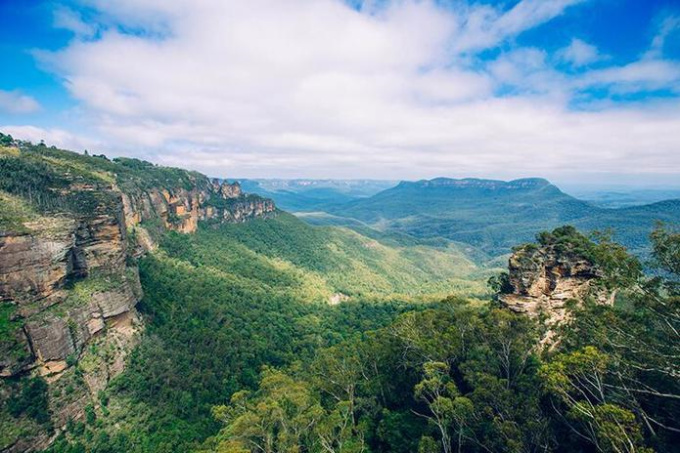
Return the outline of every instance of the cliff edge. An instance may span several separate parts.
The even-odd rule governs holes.
[[[277,215],[272,200],[242,193],[239,184],[211,180],[198,173],[158,166],[134,159],[108,159],[103,156],[85,156],[44,146],[12,141],[8,146],[0,146],[0,403],[15,397],[19,381],[40,375],[47,383],[51,410],[50,430],[35,429],[35,436],[17,436],[0,445],[0,451],[30,451],[45,447],[68,421],[82,418],[86,407],[98,405],[98,395],[112,378],[124,369],[125,359],[137,343],[143,324],[135,307],[143,296],[138,273],[137,258],[155,247],[153,238],[161,232],[170,230],[188,234],[197,230],[199,222],[234,223]]]
[[[550,343],[554,338],[554,329],[570,319],[569,307],[582,305],[586,300],[596,303],[613,305],[616,293],[605,282],[606,275],[594,255],[594,250],[597,246],[571,227],[561,227],[552,232],[539,234],[539,244],[528,244],[515,248],[509,260],[508,271],[503,291],[499,296],[500,303],[514,312],[540,319],[548,329],[542,343]]]

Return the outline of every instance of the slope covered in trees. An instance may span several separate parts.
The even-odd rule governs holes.
[[[602,272],[603,281],[619,292],[614,307],[588,302],[573,307],[572,321],[559,332],[560,341],[546,350],[537,346],[544,327],[537,321],[494,304],[470,305],[464,298],[451,297],[437,303],[412,305],[396,303],[345,303],[334,307],[300,300],[313,293],[294,283],[296,276],[266,272],[270,257],[246,253],[244,260],[255,260],[256,273],[243,273],[229,255],[227,244],[249,244],[248,233],[236,243],[237,231],[224,231],[216,242],[217,230],[204,230],[196,236],[169,235],[157,253],[142,262],[142,278],[147,294],[142,309],[150,322],[144,341],[133,355],[128,369],[103,396],[107,404],[88,421],[76,422],[49,451],[126,451],[269,452],[292,451],[327,452],[522,452],[531,451],[672,452],[680,439],[677,422],[680,411],[680,380],[677,365],[680,324],[680,234],[658,228],[652,239],[659,277],[648,277],[635,272],[634,258],[610,260],[622,250],[606,240],[597,245],[571,228],[540,236],[541,241],[559,241],[559,250],[590,257]],[[271,254],[287,254],[271,244],[263,247]],[[242,255],[245,248],[235,248],[234,255]]]
[[[613,307],[587,303],[575,312],[573,322],[565,326],[557,346],[543,350],[537,347],[541,327],[528,317],[490,306],[482,310],[472,309],[461,300],[449,299],[433,309],[402,314],[393,324],[364,336],[319,351],[310,362],[281,369],[265,368],[258,390],[235,393],[228,404],[215,407],[212,414],[225,426],[218,435],[204,443],[203,452],[271,452],[275,451],[378,452],[526,452],[531,451],[674,452],[680,440],[680,427],[677,422],[680,411],[680,376],[678,369],[680,314],[678,287],[680,255],[680,235],[657,229],[653,237],[655,258],[664,277],[647,279],[640,274],[621,291],[619,304]],[[560,245],[566,249],[585,248],[603,252],[575,232],[568,237],[559,231]],[[630,272],[629,261],[622,270],[610,263],[601,263],[605,278]]]
[[[263,365],[283,366],[312,355],[318,349],[391,322],[397,313],[452,293],[465,294],[478,301],[488,293],[484,283],[489,271],[479,268],[457,245],[375,235],[371,238],[345,228],[316,228],[273,208],[269,201],[243,194],[237,185],[215,182],[200,174],[132,159],[85,155],[3,137],[0,155],[0,448],[21,451],[53,442],[55,451],[184,451],[218,430],[209,410],[236,391],[256,385]],[[136,283],[138,268],[145,297]]]
[[[50,451],[59,452],[80,448],[95,452],[118,451],[163,452],[188,451],[216,432],[220,425],[211,415],[211,408],[227,400],[236,392],[257,387],[263,366],[286,367],[311,360],[320,349],[390,324],[400,312],[423,309],[437,294],[466,293],[477,300],[486,292],[480,271],[456,249],[442,250],[423,246],[394,247],[343,229],[312,227],[285,213],[275,219],[259,220],[237,225],[204,224],[195,235],[157,232],[158,250],[140,261],[140,273],[145,296],[139,307],[147,322],[147,329],[124,374],[108,389],[92,423],[75,421],[68,432],[61,436]],[[156,231],[153,225],[146,226],[150,232]]]
[[[551,266],[564,268],[576,263],[616,293],[615,306],[604,306],[589,299],[564,301],[571,321],[554,332],[559,341],[544,349],[538,343],[545,335],[544,313],[532,318],[509,311],[482,284],[493,272],[473,264],[486,258],[483,253],[437,237],[418,239],[406,234],[378,232],[359,225],[354,229],[313,227],[283,212],[238,224],[223,223],[224,217],[206,215],[189,230],[177,227],[193,200],[234,188],[214,184],[200,174],[159,167],[142,161],[83,156],[56,149],[13,142],[0,149],[0,228],[5,239],[40,242],[53,240],[49,221],[74,219],[83,223],[73,237],[95,247],[88,252],[106,266],[105,252],[114,238],[121,247],[117,262],[126,271],[139,268],[144,297],[137,306],[145,327],[137,332],[118,318],[108,319],[100,332],[127,332],[136,339],[125,346],[93,340],[64,357],[62,371],[41,375],[42,361],[0,379],[0,446],[13,452],[27,449],[20,440],[40,435],[49,453],[262,452],[573,452],[673,452],[680,441],[680,372],[678,368],[680,320],[680,233],[659,227],[652,235],[653,275],[642,275],[643,266],[603,236],[589,238],[568,227],[537,235],[538,243],[521,248],[532,258],[549,246]],[[68,311],[81,304],[89,315],[91,298],[112,289],[118,280],[95,273],[82,276],[82,257],[76,249],[65,263],[64,285],[46,289],[64,290],[65,299],[45,308],[52,316],[45,322],[58,339],[81,339],[79,319]],[[544,207],[582,206],[540,181],[524,181],[507,200],[484,194],[487,212],[504,203],[536,218],[544,190],[550,197]],[[0,346],[26,362],[16,343],[32,313],[19,314],[13,293],[0,302]],[[155,189],[158,202],[144,217],[124,210],[120,189],[129,196]],[[93,241],[97,231],[88,220],[109,216],[117,227],[127,215],[129,230]],[[451,197],[434,188],[432,204],[444,214]],[[647,206],[628,213],[649,223],[659,207]],[[230,199],[216,198],[205,210],[230,209]],[[507,278],[491,278],[492,288],[508,292]],[[421,207],[413,196],[409,209],[420,216],[433,207]],[[116,368],[118,374],[97,379],[97,371]],[[45,262],[61,266],[62,252]],[[192,200],[176,197],[184,188]],[[380,208],[390,213],[390,202]],[[561,260],[561,254],[579,259]]]

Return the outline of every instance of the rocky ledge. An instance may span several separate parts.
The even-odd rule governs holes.
[[[543,343],[553,340],[555,327],[569,320],[569,307],[579,305],[587,299],[604,304],[613,304],[615,293],[607,290],[597,283],[604,277],[594,262],[578,252],[559,250],[553,245],[538,246],[529,244],[515,250],[509,260],[508,287],[505,294],[501,294],[499,298],[501,303],[510,310],[542,320],[547,328]]]
[[[126,224],[131,227],[137,225],[143,221],[157,217],[161,219],[166,229],[187,233],[195,232],[199,221],[214,220],[222,222],[239,223],[255,218],[265,218],[275,215],[276,207],[272,200],[253,195],[243,193],[239,183],[220,182],[215,179],[202,190],[197,187],[192,189],[180,188],[172,190],[164,188],[153,188],[144,192],[122,194]]]

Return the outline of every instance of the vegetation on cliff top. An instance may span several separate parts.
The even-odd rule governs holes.
[[[164,167],[136,159],[124,158],[109,159],[102,155],[90,156],[27,142],[10,140],[4,134],[0,137],[8,145],[0,148],[0,212],[0,228],[4,230],[21,230],[27,212],[35,211],[46,214],[72,213],[78,215],[92,215],[110,211],[117,207],[118,199],[111,191],[114,185],[124,192],[134,194],[151,188],[184,189],[207,189],[210,185],[209,179],[200,173],[174,168]]]

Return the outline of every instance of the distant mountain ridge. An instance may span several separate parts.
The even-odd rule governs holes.
[[[459,179],[441,177],[428,180],[422,180],[413,182],[409,181],[402,181],[396,187],[416,186],[417,187],[444,187],[467,188],[473,188],[494,190],[513,189],[521,189],[537,187],[543,187],[551,185],[549,181],[543,178],[525,178],[508,181],[474,178],[465,178]]]
[[[323,180],[299,179],[295,180],[273,179],[241,180],[243,190],[273,199],[283,209],[297,213],[309,223],[320,225],[337,225],[349,227],[366,235],[368,229],[411,236],[420,239],[435,240],[441,238],[467,244],[491,256],[507,254],[515,244],[532,240],[537,232],[571,224],[585,231],[611,230],[615,239],[627,246],[635,253],[644,256],[649,250],[648,235],[656,222],[680,223],[680,200],[665,200],[606,206],[570,195],[546,179],[537,177],[524,178],[508,181],[478,178],[455,178],[439,177],[415,181]]]
[[[506,181],[467,178],[463,179],[437,178],[412,182],[406,181],[371,197],[329,207],[328,212],[335,216],[358,220],[381,230],[405,233],[421,238],[441,237],[470,244],[492,254],[508,253],[513,245],[531,240],[537,232],[566,224],[571,224],[586,231],[611,229],[615,238],[635,251],[643,253],[647,246],[647,237],[656,222],[680,222],[680,201],[672,200],[619,209],[602,208],[568,195],[544,178],[529,178]]]
[[[240,179],[239,181],[245,190],[262,196],[271,198],[276,200],[278,206],[286,210],[294,212],[308,212],[320,210],[325,210],[328,205],[341,204],[374,195],[397,184],[397,181],[356,179],[358,180],[306,179]]]
[[[296,179],[245,179],[240,181],[255,184],[265,190],[274,191],[306,192],[317,190],[331,190],[351,196],[369,196],[396,185],[399,181],[389,180],[355,179],[309,179],[300,178]]]
[[[577,198],[603,208],[621,208],[651,204],[666,200],[680,199],[680,189],[671,187],[667,188],[623,188],[595,189],[574,187],[566,192]]]

